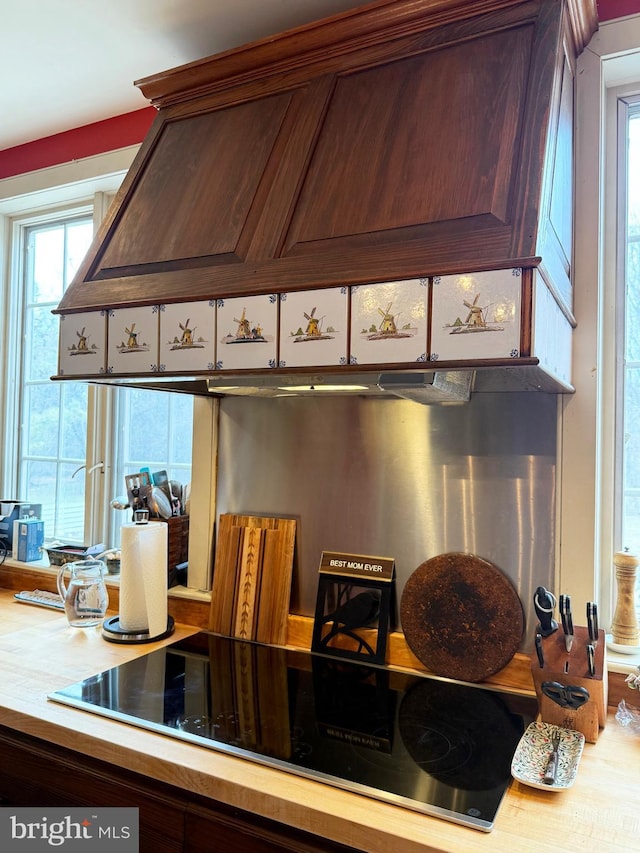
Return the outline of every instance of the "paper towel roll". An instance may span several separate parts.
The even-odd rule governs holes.
[[[135,633],[147,630],[150,637],[158,636],[167,630],[167,595],[168,591],[167,570],[167,545],[168,539],[167,524],[160,522],[151,522],[147,524],[130,523],[122,525],[121,534],[120,610],[119,617],[120,627],[125,631]]]

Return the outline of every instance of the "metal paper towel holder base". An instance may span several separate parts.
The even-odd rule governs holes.
[[[125,644],[139,644],[157,641],[165,638],[169,636],[173,633],[175,625],[173,617],[169,615],[167,621],[167,627],[165,631],[155,636],[149,636],[148,630],[144,630],[133,632],[123,629],[120,625],[120,617],[118,615],[104,620],[102,627],[102,635],[104,639],[110,642]]]

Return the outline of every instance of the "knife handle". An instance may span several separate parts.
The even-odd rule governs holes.
[[[571,608],[571,600],[569,595],[564,594],[559,597],[559,609],[561,616],[562,623],[565,636],[572,636],[574,632]]]
[[[586,608],[587,616],[589,639],[595,644],[598,640],[598,634],[599,630],[598,621],[597,604],[594,602],[587,602]]]
[[[537,587],[533,598],[534,608],[539,621],[538,630],[543,637],[547,637],[558,629],[558,624],[553,617],[553,614],[556,603],[556,599],[554,595],[543,587]]]
[[[550,785],[555,782],[558,764],[558,752],[554,749],[549,758],[546,766],[543,778],[543,782]]]

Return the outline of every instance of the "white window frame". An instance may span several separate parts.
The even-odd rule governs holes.
[[[23,342],[24,328],[23,316],[25,311],[25,282],[29,236],[30,229],[80,218],[94,219],[94,201],[49,208],[36,214],[21,214],[11,219],[11,238],[12,260],[10,275],[10,298],[3,303],[8,305],[9,327],[7,337],[8,350],[7,355],[15,367],[11,374],[13,380],[5,401],[7,418],[3,421],[2,430],[5,445],[4,468],[5,473],[3,494],[19,498],[25,497],[17,479],[19,472],[14,460],[22,457],[18,433],[24,437],[23,386],[19,379],[22,375],[24,352]],[[99,479],[96,468],[85,480],[86,471],[91,471],[86,454],[82,470],[77,472],[78,487]],[[90,517],[86,512],[87,503],[85,499],[85,528],[82,541],[102,542],[106,540],[102,534],[95,539],[85,538]],[[9,429],[8,424],[21,424],[21,430]],[[11,445],[11,457],[6,457],[7,445]],[[87,388],[87,398],[88,407],[91,389]]]
[[[621,396],[627,376],[626,350],[624,338],[626,333],[625,310],[627,299],[627,236],[628,232],[627,209],[627,195],[628,173],[627,164],[629,119],[631,112],[635,114],[635,121],[640,121],[640,80],[629,93],[627,86],[615,87],[608,90],[608,120],[613,122],[613,113],[615,109],[617,122],[617,162],[622,164],[617,173],[616,213],[618,226],[615,274],[616,280],[616,327],[620,332],[621,340],[616,341],[618,351],[616,380],[618,409],[616,421],[615,444],[616,448],[614,526],[615,542],[621,542],[623,547],[638,547],[622,538],[624,490],[623,450],[624,438],[624,411],[621,401]]]
[[[617,154],[617,96],[640,92],[640,15],[636,15],[602,24],[578,62],[576,112],[576,208],[574,268],[575,312],[578,325],[573,338],[573,378],[576,394],[561,398],[559,412],[558,590],[571,594],[576,623],[585,624],[577,615],[585,612],[587,600],[599,601],[601,627],[609,631],[616,602],[616,589],[613,554],[623,546],[616,539],[614,506],[616,481],[615,458],[615,406],[616,384],[615,341],[617,332],[618,266],[616,231],[618,223],[616,162]],[[622,672],[631,671],[640,660],[608,653],[610,668]]]
[[[2,494],[8,497],[20,497],[15,460],[19,455],[17,430],[8,428],[8,424],[18,423],[20,418],[21,392],[18,380],[20,373],[22,323],[20,319],[23,309],[24,244],[27,228],[58,221],[66,216],[92,215],[95,229],[103,217],[114,193],[97,192],[89,199],[79,199],[62,206],[33,209],[8,218],[8,225],[10,258],[7,271],[8,286],[11,290],[6,332],[6,374],[10,379],[3,395],[2,423],[0,428],[3,444],[3,465]],[[87,446],[83,471],[78,473],[78,479],[85,482],[85,522],[83,542],[110,542],[110,505],[105,495],[104,478],[110,474],[104,467],[103,460],[112,458],[104,444],[110,440],[104,430],[95,429],[95,424],[110,422],[114,399],[111,389],[89,385],[87,392],[87,408],[88,436],[93,438],[93,443]]]

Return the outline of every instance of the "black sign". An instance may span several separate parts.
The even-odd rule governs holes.
[[[324,574],[334,574],[359,578],[367,578],[382,582],[391,582],[394,574],[394,559],[386,557],[376,557],[323,551],[319,571]]]
[[[382,664],[385,658],[390,616],[390,608],[394,577],[394,559],[330,552],[323,552],[319,572],[319,582],[311,650],[325,654]]]

